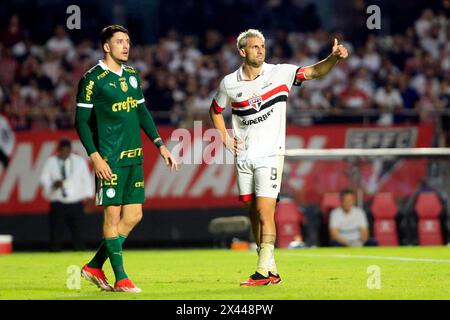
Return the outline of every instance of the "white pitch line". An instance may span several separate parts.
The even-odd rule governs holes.
[[[390,260],[399,261],[404,261],[423,262],[446,263],[450,263],[450,260],[419,258],[395,257],[389,256],[376,256],[360,255],[338,254],[304,254],[284,253],[277,253],[281,255],[296,256],[321,257],[343,258],[368,259]]]

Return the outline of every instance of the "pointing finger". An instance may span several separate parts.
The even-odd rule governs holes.
[[[338,45],[338,41],[337,38],[334,38],[334,46],[337,46]]]

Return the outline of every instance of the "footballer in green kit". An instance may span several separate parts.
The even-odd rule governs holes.
[[[122,246],[130,232],[142,218],[142,204],[144,200],[144,180],[142,167],[143,153],[140,131],[141,127],[158,149],[170,170],[178,170],[178,165],[159,135],[151,115],[147,109],[141,87],[141,82],[137,70],[124,64],[128,59],[130,47],[130,40],[128,32],[123,26],[112,25],[103,29],[101,35],[101,44],[105,55],[103,60],[89,70],[79,82],[76,113],[76,129],[81,141],[93,163],[96,176],[96,203],[104,208],[103,240],[93,259],[82,268],[82,276],[104,290],[120,292],[140,292],[141,290],[130,280],[125,272],[122,255]],[[109,284],[102,269],[104,263],[109,257],[116,279],[114,286]]]

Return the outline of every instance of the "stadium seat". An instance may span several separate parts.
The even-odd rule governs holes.
[[[303,219],[303,214],[296,204],[293,199],[287,198],[281,198],[279,203],[277,204],[275,212],[275,218],[277,229],[277,247],[282,248],[287,248],[290,242],[294,240],[294,236],[301,234],[300,229],[301,223]]]
[[[415,209],[419,220],[418,227],[419,245],[443,245],[443,237],[439,217],[443,208],[440,200],[438,196],[435,192],[422,192],[418,197],[415,205]]]
[[[319,228],[320,246],[328,246],[330,241],[329,236],[329,231],[328,227],[329,223],[330,213],[334,208],[340,207],[340,197],[339,193],[335,192],[330,192],[324,194],[320,203],[320,209],[319,207],[321,218],[321,222]]]
[[[396,223],[395,219],[397,214],[397,206],[394,198],[392,194],[393,193],[383,192],[375,194],[373,201],[371,205],[371,212],[374,219],[374,235],[378,242],[379,246],[396,246],[399,244],[398,240],[398,236]]]
[[[329,223],[329,216],[331,211],[335,208],[339,207],[340,205],[340,197],[339,193],[334,192],[332,193],[325,193],[322,198],[321,204],[320,205],[320,209],[323,219],[324,223],[327,224]]]

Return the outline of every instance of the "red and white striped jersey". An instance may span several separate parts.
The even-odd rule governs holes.
[[[297,73],[300,67],[289,64],[279,64],[275,65],[264,63],[260,75],[252,81],[244,80],[242,72],[242,66],[234,72],[224,77],[221,82],[217,93],[211,104],[217,112],[221,112],[229,105],[232,109],[232,123],[234,135],[243,142],[243,151],[238,154],[237,160],[244,160],[275,155],[284,155],[285,148],[286,114],[286,104],[289,92],[294,82],[297,84],[305,79],[302,72]]]

